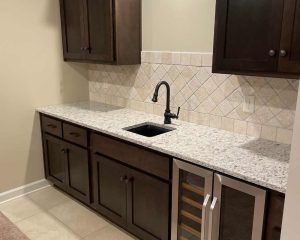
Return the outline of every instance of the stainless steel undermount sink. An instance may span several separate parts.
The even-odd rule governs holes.
[[[145,123],[141,124],[124,128],[124,130],[134,133],[144,136],[148,137],[152,137],[160,135],[171,131],[175,130],[174,128],[166,127],[163,126],[158,124],[148,123]]]

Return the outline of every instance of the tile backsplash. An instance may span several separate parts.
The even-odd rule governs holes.
[[[148,52],[142,52],[142,65],[128,66],[89,65],[89,82],[90,100],[103,102],[109,104],[155,114],[163,116],[166,100],[164,87],[160,88],[159,101],[155,104],[151,101],[156,84],[160,81],[167,81],[171,87],[171,104],[173,112],[177,112],[177,107],[181,107],[180,119],[229,131],[263,138],[284,143],[290,143],[292,136],[298,89],[299,80],[219,74],[213,74],[211,70],[212,60],[212,53]],[[254,98],[254,113],[244,112],[244,99],[249,96]]]

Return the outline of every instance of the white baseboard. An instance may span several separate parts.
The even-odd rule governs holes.
[[[45,179],[44,179],[37,181],[14,189],[1,193],[0,194],[0,204],[13,199],[23,196],[28,194],[46,187],[50,187],[50,183]]]

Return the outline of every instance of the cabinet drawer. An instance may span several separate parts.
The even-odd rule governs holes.
[[[43,116],[42,117],[42,127],[43,131],[59,137],[62,137],[62,122],[58,120],[49,117]]]
[[[167,180],[170,179],[170,158],[132,145],[101,135],[96,134],[92,134],[91,138],[92,148],[93,152],[105,155],[112,158],[120,161],[147,172]]]
[[[63,123],[63,135],[64,139],[74,143],[82,146],[87,147],[87,130],[81,127],[80,127],[65,123]]]

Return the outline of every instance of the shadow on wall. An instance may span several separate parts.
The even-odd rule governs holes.
[[[31,129],[31,134],[28,138],[28,143],[24,143],[28,146],[28,155],[23,159],[27,161],[27,167],[24,178],[25,184],[36,181],[44,178],[43,161],[42,143],[39,114],[35,112],[35,108],[40,106],[81,101],[85,101],[89,99],[88,82],[88,69],[87,64],[77,63],[67,63],[63,61],[63,55],[61,39],[61,27],[59,9],[59,1],[48,0],[44,10],[45,16],[43,25],[50,30],[51,35],[49,36],[55,40],[55,42],[48,42],[50,50],[46,51],[45,55],[39,61],[44,61],[43,65],[45,73],[40,73],[46,76],[48,81],[40,84],[39,88],[35,91],[46,91],[44,95],[39,93],[40,98],[35,100],[35,106],[32,106],[32,112],[26,116],[29,123],[33,124],[27,127]]]

